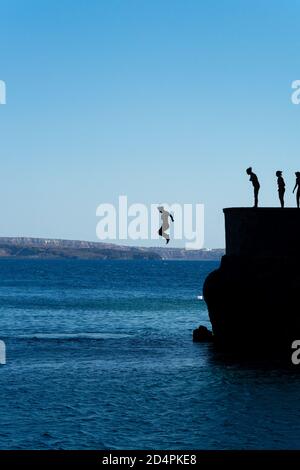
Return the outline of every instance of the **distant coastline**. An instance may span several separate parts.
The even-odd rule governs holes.
[[[182,248],[146,247],[135,247],[99,242],[94,242],[71,240],[21,237],[0,237],[0,258],[36,259],[120,259],[175,260],[219,260],[224,253],[224,249],[218,249],[186,250]]]

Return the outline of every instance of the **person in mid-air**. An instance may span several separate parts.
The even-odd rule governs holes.
[[[159,206],[158,209],[161,215],[162,221],[162,225],[159,230],[159,235],[166,239],[166,244],[168,244],[170,240],[170,236],[166,233],[166,230],[168,230],[170,226],[169,223],[169,217],[171,218],[172,222],[174,222],[174,218],[173,217],[169,212],[165,210],[163,206]]]
[[[254,208],[257,208],[258,206],[258,195],[260,187],[260,184],[256,174],[252,171],[252,167],[248,167],[250,168],[247,168],[246,173],[250,176],[250,180],[252,183],[254,190]]]
[[[278,193],[281,206],[281,208],[284,208],[284,198],[285,188],[285,184],[284,180],[282,176],[282,171],[278,171],[280,170],[276,171],[277,180],[278,188]]]
[[[295,186],[293,190],[293,194],[295,191],[297,187],[296,200],[297,204],[297,208],[299,208],[300,204],[300,172],[296,171],[298,172],[295,172],[296,177],[296,181]]]

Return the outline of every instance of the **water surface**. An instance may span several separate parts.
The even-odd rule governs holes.
[[[268,363],[258,364],[231,362],[219,356],[210,344],[193,344],[191,331],[200,324],[209,325],[205,303],[198,300],[206,275],[219,264],[214,262],[38,260],[0,260],[0,336],[7,344],[7,366],[0,366],[0,449],[287,449],[300,448],[300,376],[297,370],[287,370]]]

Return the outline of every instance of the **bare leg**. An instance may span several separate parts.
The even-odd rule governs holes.
[[[166,229],[167,231],[169,227],[169,224],[165,224],[165,225],[163,224],[161,228],[159,230],[159,235],[166,239],[166,244],[168,244],[170,240],[170,236],[166,233]]]
[[[170,239],[169,235],[165,232],[162,233],[162,238],[163,236],[166,240],[166,244],[168,244],[170,240]]]
[[[281,208],[284,208],[284,192],[286,191],[279,191],[279,197],[281,205]]]
[[[258,196],[259,188],[254,188],[254,207],[257,208],[258,206]]]

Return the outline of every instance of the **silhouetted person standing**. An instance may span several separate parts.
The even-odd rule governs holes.
[[[259,182],[256,174],[252,172],[252,167],[248,167],[246,171],[247,174],[250,175],[250,180],[252,183],[254,190],[254,207],[257,208],[258,206],[258,195],[260,187],[260,183]]]
[[[299,208],[300,202],[300,172],[295,172],[296,178],[296,183],[294,188],[293,190],[293,194],[295,191],[297,187],[296,199],[298,209]]]
[[[276,172],[278,188],[278,193],[281,206],[281,208],[284,208],[284,198],[285,188],[285,184],[284,180],[282,176],[282,171],[278,171]]]

